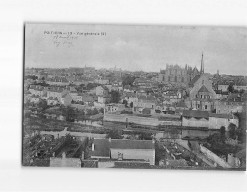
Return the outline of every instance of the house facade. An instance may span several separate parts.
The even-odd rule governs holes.
[[[154,147],[155,142],[152,140],[134,140],[114,139],[108,138],[110,139],[94,139],[92,146],[91,158],[102,159],[109,159],[117,161],[121,161],[125,160],[134,161],[138,160],[142,161],[147,162],[151,165],[155,165],[155,145]]]

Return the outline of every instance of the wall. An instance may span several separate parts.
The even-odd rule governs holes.
[[[159,122],[158,118],[143,117],[127,115],[123,114],[119,115],[113,114],[108,114],[108,113],[104,115],[104,121],[110,121],[121,122],[126,123],[126,119],[128,119],[128,123],[134,123],[143,125],[147,125],[158,126],[160,124],[160,120]]]
[[[219,102],[216,106],[216,113],[220,113],[220,114],[224,113],[228,113],[226,114],[233,112],[242,112],[243,108],[243,102],[242,104],[240,103],[235,103],[231,104],[226,102]]]
[[[181,126],[182,124],[182,122],[180,121],[176,121],[172,120],[174,121],[160,121],[160,124],[163,125],[168,125],[177,126]]]
[[[106,136],[106,134],[98,134],[87,132],[72,132],[65,130],[61,131],[40,131],[40,134],[43,135],[53,135],[55,139],[56,138],[59,138],[65,136],[67,135],[65,134],[70,134],[71,136],[82,137],[97,138],[105,138]]]
[[[98,161],[98,168],[111,168],[115,166],[115,161]]]
[[[137,159],[141,160],[142,159],[150,162],[150,165],[154,165],[155,163],[155,149],[115,149],[111,148],[111,158],[114,159],[118,159],[118,154],[119,152],[123,154],[123,159]]]
[[[237,118],[231,119],[225,118],[221,118],[209,117],[209,128],[214,129],[220,129],[223,125],[226,129],[227,131],[228,129],[228,127],[230,123],[232,123],[236,125],[237,127],[239,126],[239,122]]]
[[[204,147],[205,146],[200,145],[200,151],[205,154],[208,158],[215,162],[219,165],[224,168],[231,168],[231,166],[225,161],[211,151]]]
[[[182,130],[182,137],[187,137],[185,136],[192,137],[196,137],[205,138],[211,135],[212,134],[213,134],[217,131],[208,131],[192,130]]]
[[[196,98],[196,96],[198,92],[203,85],[208,89],[210,96],[211,99],[215,99],[216,98],[216,94],[214,90],[212,88],[212,84],[210,80],[209,82],[209,80],[205,74],[203,75],[201,75],[201,76],[196,82],[194,85],[194,86],[190,92],[190,98],[192,99]]]
[[[221,118],[209,117],[209,128],[216,129],[214,128],[219,129],[223,126],[227,129],[229,124],[228,119],[226,118]]]
[[[184,117],[182,119],[182,126],[186,126],[197,127],[208,127],[209,123],[208,125],[209,121],[205,119],[197,119],[193,118],[187,119]]]

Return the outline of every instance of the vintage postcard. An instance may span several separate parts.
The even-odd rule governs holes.
[[[141,25],[52,24],[26,23],[25,27],[24,52],[23,101],[22,166],[95,168],[178,169],[219,170],[246,170],[246,111],[247,89],[247,29],[242,27],[167,26]]]

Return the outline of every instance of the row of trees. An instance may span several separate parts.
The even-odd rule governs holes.
[[[123,87],[125,87],[127,85],[133,86],[134,80],[135,82],[136,77],[129,75],[128,75],[124,77],[122,83]]]
[[[99,109],[99,110],[95,108],[93,109],[87,109],[86,111],[82,110],[74,109],[71,107],[66,107],[68,108],[63,108],[62,110],[62,114],[65,116],[67,121],[72,122],[79,116],[90,116],[95,115],[101,113],[105,112],[103,108]]]
[[[127,100],[124,99],[122,103],[126,106],[124,107],[128,107],[128,104]],[[133,102],[131,102],[129,106],[129,107],[133,108]]]

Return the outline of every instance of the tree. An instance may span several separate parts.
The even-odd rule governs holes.
[[[113,103],[119,103],[120,99],[120,93],[117,91],[111,91],[111,98],[110,102]]]
[[[104,108],[100,108],[99,112],[102,113],[104,113]]]
[[[97,109],[95,107],[93,111],[92,109],[92,115],[95,115],[99,113]]]
[[[85,111],[83,110],[79,112],[81,113],[80,114],[84,116],[85,115]]]
[[[127,99],[126,101],[124,98],[123,103],[125,106],[126,108],[128,104]]]
[[[237,134],[236,127],[236,125],[232,123],[230,123],[228,127],[229,137],[233,139],[235,139]]]
[[[24,77],[26,78],[24,79],[28,79],[37,80],[39,78],[35,75],[28,75]]]
[[[127,85],[133,86],[133,82],[135,81],[136,77],[128,75],[123,79],[122,83],[123,87]]]
[[[226,131],[224,126],[223,125],[220,129],[220,133],[223,141],[224,140],[225,142],[225,133]]]
[[[45,100],[41,99],[40,100],[38,104],[38,108],[39,106],[43,111],[47,109],[48,107],[47,102]]]
[[[86,86],[87,90],[90,90],[98,86],[97,84],[93,83],[88,83],[87,88]]]
[[[123,132],[113,129],[115,130],[109,130],[107,133],[107,137],[106,135],[107,138],[116,139],[122,139],[123,138],[122,133]]]
[[[152,140],[153,138],[152,137],[152,133],[144,132],[143,132],[139,134],[139,139],[142,140]]]
[[[66,115],[64,116],[66,116],[66,120],[70,122],[74,122],[75,116],[76,115],[74,109],[71,107],[67,107],[66,111]]]
[[[233,83],[230,83],[227,89],[229,91],[227,92],[233,93],[234,91]]]
[[[88,115],[92,115],[92,110],[91,109],[87,109],[86,114]]]
[[[212,135],[211,135],[207,138],[207,142],[213,146],[214,147],[220,145],[218,144],[223,144],[224,143],[224,139],[223,141],[222,137],[220,133],[216,133]]]

